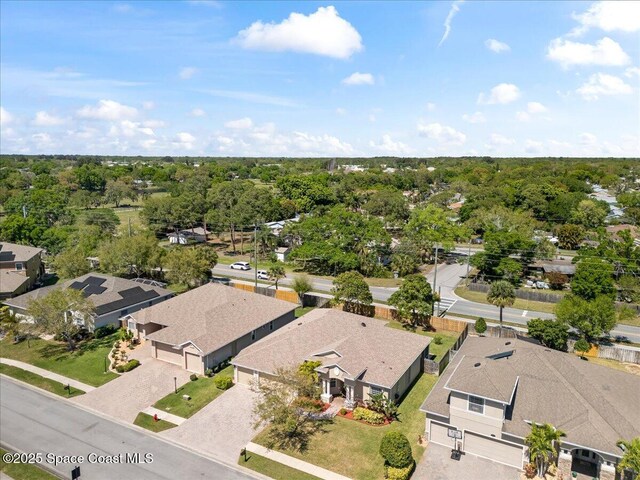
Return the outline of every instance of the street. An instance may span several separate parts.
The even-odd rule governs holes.
[[[499,309],[491,305],[469,301],[457,296],[453,291],[466,275],[467,269],[466,264],[439,264],[436,281],[436,289],[442,298],[451,301],[455,300],[455,304],[446,312],[452,315],[460,315],[482,317],[489,321],[497,322],[499,318]],[[555,318],[553,314],[543,312],[529,311],[513,308],[504,308],[503,313],[503,321],[525,326],[528,321],[534,318]],[[218,265],[213,269],[214,275],[229,276],[249,281],[254,281],[254,270],[245,271],[237,270],[232,270],[226,265]],[[615,329],[610,332],[612,337],[621,336],[635,343],[640,343],[640,328],[627,325],[617,325]],[[370,287],[374,300],[386,302],[397,288]],[[331,280],[313,276],[309,276],[313,284],[315,291],[329,293],[333,285]],[[289,273],[287,277],[280,280],[280,285],[289,286],[296,275]],[[433,270],[426,275],[429,282],[433,286]]]
[[[206,479],[243,480],[255,478],[238,470],[166,442],[154,436],[104,418],[79,408],[64,400],[41,393],[0,376],[0,442],[4,447],[26,453],[40,452],[44,455],[49,453],[60,456],[81,455],[86,460],[82,464],[78,462],[49,465],[53,470],[66,478],[70,478],[70,472],[74,466],[81,465],[81,478],[95,480],[111,480],[117,478],[142,480],[196,478]],[[141,458],[150,453],[153,457],[150,463],[88,463],[94,455],[107,456],[132,454],[139,453]]]

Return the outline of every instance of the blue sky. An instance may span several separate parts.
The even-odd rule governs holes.
[[[133,155],[314,156],[432,156],[436,155],[551,156],[640,156],[640,2],[242,2],[195,1],[151,2],[1,2],[0,56],[1,152]]]

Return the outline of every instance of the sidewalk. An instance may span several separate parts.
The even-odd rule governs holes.
[[[0,358],[0,363],[16,367],[36,374],[48,379],[56,381],[64,385],[69,385],[74,388],[83,391],[87,393],[96,389],[97,388],[83,383],[35,366],[27,363],[11,359],[4,358]]]
[[[246,446],[247,452],[252,452],[277,462],[325,480],[350,480],[349,477],[344,476],[320,467],[273,450],[270,450],[260,445],[258,445],[250,441]]]
[[[145,408],[142,412],[151,416],[157,415],[160,420],[164,420],[168,422],[172,423],[176,425],[180,425],[188,419],[175,415],[171,414],[167,412],[156,408],[152,406],[148,406],[150,407]]]

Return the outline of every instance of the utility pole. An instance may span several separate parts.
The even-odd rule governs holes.
[[[128,234],[130,238],[132,234],[131,225],[131,219],[129,216],[128,221]]]
[[[254,256],[255,260],[254,279],[255,291],[257,294],[258,280],[258,260],[257,239],[257,220],[254,225]]]
[[[470,263],[471,249],[471,245],[470,243],[468,249],[467,264],[466,279],[468,284],[469,275],[470,269]]]
[[[433,288],[432,289],[434,295],[436,291],[437,266],[438,268],[438,248],[439,248],[438,244],[436,244],[435,249],[434,270]],[[435,306],[435,301],[432,305],[432,315],[433,317]]]
[[[27,218],[27,210],[25,205],[23,205],[22,208],[23,218]]]

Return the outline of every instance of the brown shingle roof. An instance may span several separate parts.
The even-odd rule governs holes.
[[[0,271],[0,293],[13,293],[29,280],[28,276],[10,271]]]
[[[620,456],[621,452],[615,443],[620,439],[630,439],[640,436],[640,409],[638,403],[640,396],[640,377],[584,361],[573,355],[548,349],[521,339],[511,339],[512,345],[506,346],[506,339],[479,337],[469,337],[422,405],[420,410],[449,417],[449,391],[443,387],[449,382],[455,382],[458,387],[472,390],[476,388],[475,382],[453,379],[459,375],[467,376],[469,370],[474,370],[473,363],[468,363],[467,358],[481,358],[507,350],[515,350],[511,357],[495,360],[497,370],[498,365],[505,368],[505,374],[518,376],[518,383],[512,405],[511,416],[505,419],[503,430],[515,436],[526,437],[530,431],[529,422],[550,423],[568,434],[563,441]],[[479,390],[471,393],[481,396],[483,392]]]
[[[0,242],[0,262],[25,262],[40,254],[43,250],[39,248],[15,244],[4,242]]]
[[[347,373],[348,378],[360,377],[365,382],[388,388],[394,385],[429,344],[431,338],[385,327],[386,322],[332,309],[315,309],[294,322],[245,349],[234,358],[233,364],[268,373],[274,373],[279,367],[289,367],[300,364],[305,360],[321,360],[323,366],[337,365]],[[337,356],[327,357],[318,355],[327,352],[335,352]]]
[[[295,309],[297,305],[269,297],[214,283],[209,283],[159,304],[142,310],[132,315],[139,324],[155,323],[166,327],[147,336],[148,339],[172,345],[182,345],[190,341],[205,354],[212,352]]]

